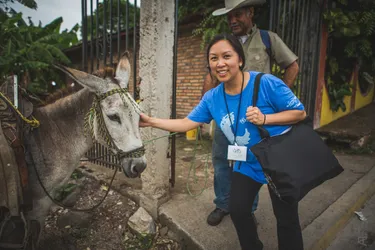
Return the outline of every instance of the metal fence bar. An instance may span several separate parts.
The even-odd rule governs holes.
[[[281,30],[282,30],[281,36],[284,41],[285,39],[285,27],[287,26],[286,19],[286,5],[287,1],[285,0],[284,1],[284,3],[282,11],[282,16],[283,20],[282,22],[282,26]]]
[[[305,16],[306,16],[305,24],[306,30],[304,31],[304,35],[303,37],[306,42],[304,42],[305,50],[304,52],[305,60],[302,62],[305,63],[304,72],[304,81],[307,82],[309,81],[311,73],[313,73],[311,61],[311,56],[312,54],[310,49],[309,49],[311,44],[312,38],[311,34],[312,32],[311,28],[312,16],[311,4],[311,0],[306,0],[305,4],[306,8]],[[303,84],[301,85],[302,89],[301,93],[303,94],[303,102],[307,104],[306,109],[307,113],[309,113],[309,105],[308,98],[309,100],[308,93],[308,88],[307,84]],[[310,39],[306,40],[307,36]]]
[[[120,8],[121,10],[120,0],[117,0],[117,62],[119,62],[121,55],[120,49],[121,31],[121,13]]]
[[[299,91],[301,102],[305,103],[306,96],[305,89],[306,84],[304,84],[306,79],[307,64],[308,60],[306,62],[305,59],[308,55],[307,56],[308,51],[306,49],[305,51],[306,44],[308,20],[309,11],[307,2],[306,1],[303,5],[302,12],[302,18],[300,34],[300,49],[301,59],[300,63],[302,71],[301,72],[301,76],[300,93]]]
[[[106,9],[107,11],[106,1],[109,1],[107,0],[103,0],[103,58],[103,65],[106,66],[107,62],[107,46],[106,42],[107,38],[107,20]]]
[[[177,61],[178,33],[178,11],[179,1],[175,0],[175,7],[174,38],[174,44],[173,51],[174,49],[173,59],[173,77],[172,98],[172,103],[171,118],[174,119],[176,118],[176,106],[177,78]],[[176,137],[174,134],[171,139],[171,173],[170,182],[172,187],[174,187],[175,183],[175,176],[176,154]]]
[[[304,35],[303,33],[304,19],[305,15],[304,10],[305,5],[301,1],[299,10],[298,15],[299,20],[297,28],[297,45],[298,43],[297,52],[300,60],[299,61],[300,75],[299,73],[298,83],[296,86],[296,93],[297,95],[301,100],[303,103],[303,94],[301,90],[301,86],[304,82],[304,63],[303,44],[304,46],[303,39]]]
[[[108,154],[108,149],[102,145],[101,148],[103,156],[104,155],[105,155],[104,159],[106,161],[102,163],[105,164],[106,167],[109,166],[105,163],[108,163],[110,160],[110,156]]]
[[[311,14],[312,18],[311,27],[310,26],[311,31],[310,32],[312,33],[317,30],[317,15],[314,2],[312,0],[310,4],[311,8]],[[311,65],[311,70],[314,73],[309,75],[309,82],[313,81],[315,73],[316,74],[317,74],[315,62],[315,58],[317,53],[311,53],[310,59]],[[311,111],[315,109],[312,104],[313,95],[313,88],[308,88],[307,97],[307,103],[309,103],[309,108],[308,113],[312,114],[311,113]],[[312,51],[312,48],[316,46],[316,40],[317,36],[314,34],[312,34],[313,39],[311,39],[310,44],[310,51]]]
[[[95,157],[99,155],[98,148],[97,150],[98,145],[96,142],[93,147],[94,155]],[[97,160],[92,161],[96,164],[97,162]]]
[[[287,25],[286,35],[287,39],[286,38],[286,43],[289,44],[291,43],[291,39],[292,25],[292,21],[293,17],[292,13],[291,9],[292,11],[292,0],[288,0],[288,4]]]
[[[299,47],[300,43],[298,42],[299,40],[299,36],[300,32],[299,31],[301,23],[301,14],[300,9],[301,5],[301,1],[296,1],[297,9],[296,15],[297,23],[296,27],[295,28],[296,32],[295,36],[296,35],[295,39],[296,39],[295,43],[296,41],[295,51],[297,52],[299,51]],[[298,55],[299,57],[299,54]]]
[[[126,39],[125,46],[125,50],[128,50],[129,48],[129,21],[128,23],[129,17],[129,0],[126,0],[126,16],[125,14],[126,20],[126,36],[125,41]]]
[[[136,90],[137,84],[136,85],[137,66],[136,68],[137,62],[137,13],[136,8],[137,4],[137,0],[134,0],[134,20],[133,26],[134,24],[133,35],[133,97],[136,98]]]
[[[320,48],[320,41],[321,35],[320,28],[322,25],[322,10],[317,2],[312,1],[311,4],[312,10],[314,14],[314,23],[313,21],[314,27],[311,29],[318,32],[315,32],[314,40],[310,43],[311,47],[313,52],[313,48]],[[310,76],[310,82],[317,82],[318,78],[319,58],[320,53],[312,53],[312,55],[311,59],[313,72]],[[309,105],[309,112],[310,116],[314,114],[315,110],[315,102],[317,85],[314,85],[309,88],[309,97],[307,101],[308,101]]]
[[[90,22],[91,26],[90,31],[91,31],[90,36],[90,72],[93,72],[94,66],[94,50],[93,52],[94,47],[94,43],[93,38],[94,40],[93,28],[94,24],[93,19],[93,0],[90,0]]]
[[[272,30],[270,31],[274,30],[274,14],[275,8],[273,2],[271,2],[270,5],[270,12],[269,19],[270,17],[269,24],[269,30]]]
[[[97,5],[96,14],[96,70],[98,70],[100,65],[99,42],[99,9],[99,0],[96,0],[96,7]],[[92,28],[93,30],[93,27]]]
[[[109,48],[110,46],[110,65],[113,66],[113,42],[112,38],[113,32],[113,15],[112,10],[113,4],[113,0],[110,0],[109,12],[110,18],[109,16],[110,24],[110,30],[109,34],[110,42]]]
[[[297,51],[295,50],[296,44],[295,39],[296,23],[297,25],[296,18],[296,13],[297,15],[296,9],[296,5],[297,5],[296,1],[293,1],[293,13],[291,29],[292,34],[291,35],[291,41],[290,45],[293,51]]]
[[[282,5],[282,1],[280,0],[277,2],[279,3],[278,6],[278,10],[277,14],[278,13],[276,17],[276,29],[277,27],[276,31],[279,35],[281,33],[280,30],[280,25],[279,25],[281,14]]]
[[[81,1],[82,15],[82,69],[85,71],[87,64],[87,14],[86,10],[87,0],[83,0]]]

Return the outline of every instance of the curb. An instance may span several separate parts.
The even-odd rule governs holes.
[[[303,231],[304,235],[309,236],[309,238],[303,240],[308,244],[305,244],[306,249],[313,250],[322,250],[327,249],[332,242],[336,237],[336,236],[347,224],[354,214],[354,211],[360,210],[363,205],[375,194],[375,166],[372,169],[354,184],[337,200],[332,204],[318,217],[309,225]],[[328,228],[323,226],[328,224]],[[321,236],[317,235],[320,231]]]

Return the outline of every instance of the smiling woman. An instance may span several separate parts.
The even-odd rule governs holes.
[[[304,119],[306,115],[304,107],[285,83],[280,79],[268,74],[262,77],[259,92],[258,107],[253,107],[251,97],[254,90],[254,80],[259,73],[251,71],[242,72],[246,60],[241,44],[233,35],[223,34],[215,37],[207,47],[207,60],[211,74],[221,82],[217,87],[206,92],[201,101],[185,119],[160,119],[141,114],[140,126],[145,127],[149,126],[170,131],[186,131],[197,127],[203,123],[209,123],[213,118],[229,141],[227,161],[234,162],[232,179],[230,201],[230,214],[235,225],[242,249],[262,249],[262,244],[259,240],[251,211],[252,204],[261,186],[267,182],[261,166],[249,148],[262,140],[257,127],[264,124],[271,136],[279,135],[287,132],[291,129],[291,125]],[[284,203],[277,198],[275,194],[270,193],[271,198],[278,222],[279,246],[280,250],[293,249],[298,250],[303,249],[301,230],[298,215],[298,204],[289,205]]]

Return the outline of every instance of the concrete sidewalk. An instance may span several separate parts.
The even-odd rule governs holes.
[[[338,234],[336,238],[332,243],[326,250],[343,250],[341,249],[350,250],[359,250],[357,249],[374,250],[375,248],[375,195],[373,195],[371,199],[367,201],[363,208],[358,210],[360,212],[365,216],[365,220],[360,220],[358,216],[353,213],[351,218],[349,222],[342,231]]]
[[[375,174],[375,157],[345,155],[337,155],[345,170],[342,174],[311,191],[300,203],[300,219],[303,230],[305,249],[325,249],[334,238],[338,231],[342,229],[350,218],[347,213],[352,214],[352,210],[363,205],[374,192]],[[240,249],[235,230],[229,216],[225,217],[221,224],[215,227],[207,225],[206,220],[207,216],[214,208],[212,201],[214,197],[213,188],[210,187],[197,197],[192,197],[186,194],[177,193],[165,204],[160,207],[159,212],[161,222],[169,227],[181,240],[187,249],[202,249],[207,250],[228,249]],[[277,249],[276,222],[273,214],[272,207],[267,188],[265,185],[260,192],[260,201],[256,216],[260,225],[258,229],[259,236],[264,244],[264,249]]]

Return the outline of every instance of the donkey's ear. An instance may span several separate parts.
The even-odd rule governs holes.
[[[105,80],[85,72],[77,70],[67,67],[59,65],[54,65],[54,66],[71,77],[74,81],[83,86],[88,88],[91,92],[94,92],[99,94],[103,93],[107,90],[108,84],[109,83]]]
[[[129,77],[130,79],[131,68],[129,60],[130,56],[128,51],[125,51],[121,57],[120,61],[118,63],[116,71],[116,75],[115,77],[119,84],[120,84],[121,88],[126,88],[128,87]]]

